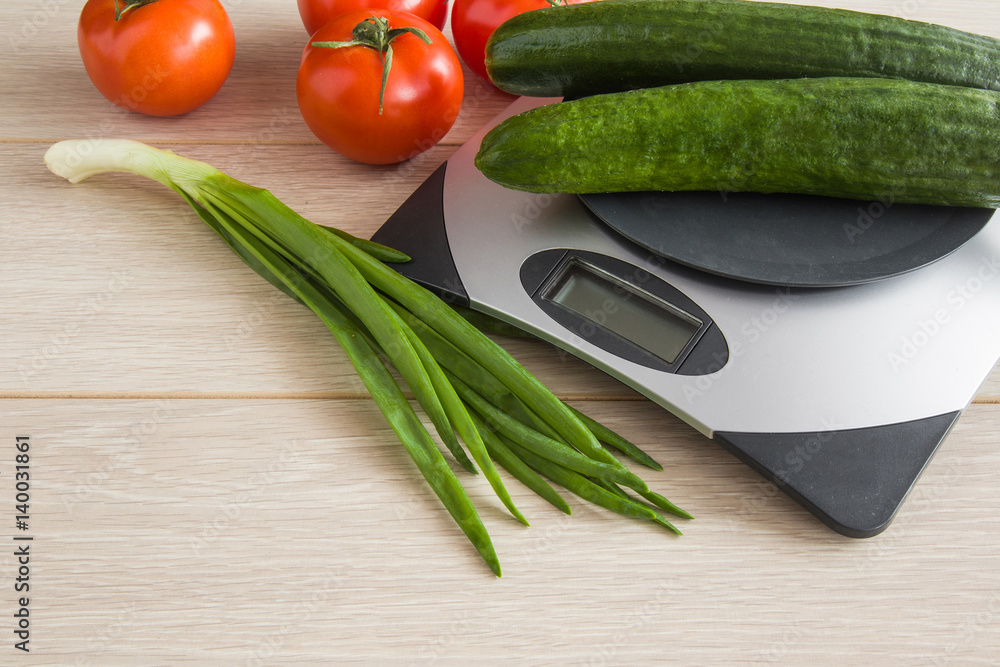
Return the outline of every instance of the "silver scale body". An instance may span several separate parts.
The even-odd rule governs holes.
[[[834,288],[785,288],[718,277],[665,261],[629,242],[596,219],[576,196],[518,193],[486,180],[472,163],[484,134],[505,117],[554,100],[519,99],[448,158],[440,197],[447,247],[433,252],[448,252],[472,307],[511,323],[567,351],[629,385],[731,451],[783,489],[833,529],[852,537],[872,537],[886,528],[957,415],[966,409],[1000,358],[1000,225],[994,216],[968,243],[926,267],[874,282]],[[557,249],[593,252],[627,262],[669,284],[697,304],[721,331],[729,350],[728,361],[712,373],[695,376],[673,374],[628,361],[579,337],[544,312],[521,285],[520,270],[527,259],[540,252]],[[804,435],[850,434],[828,441],[826,458],[800,479],[786,480],[781,456]],[[928,440],[905,425],[918,420],[939,425]],[[750,434],[750,445],[734,444],[731,434]],[[392,243],[392,234],[377,240]],[[394,227],[392,219],[379,234]],[[415,222],[427,217],[419,210]]]
[[[566,350],[628,384],[710,437],[717,431],[768,433],[843,430],[909,421],[966,408],[1000,357],[1000,228],[995,219],[966,245],[926,268],[868,284],[824,289],[795,289],[755,285],[733,280],[706,280],[696,272],[672,270],[671,264],[652,260],[594,219],[575,196],[516,193],[490,182],[471,163],[486,128],[450,157],[444,192],[475,193],[469,197],[445,196],[445,221],[472,221],[476,224],[448,224],[448,239],[454,261],[474,308],[513,323]],[[633,263],[666,281],[700,305],[722,330],[730,349],[730,359],[717,373],[696,377],[672,375],[623,360],[577,337],[542,312],[521,286],[517,273],[523,261],[538,251],[558,248],[592,251]],[[532,101],[514,105],[492,123],[538,103]]]

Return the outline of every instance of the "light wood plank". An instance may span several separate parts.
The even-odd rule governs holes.
[[[13,438],[32,437],[32,653],[23,657],[12,649],[13,591],[0,599],[7,642],[0,646],[0,661],[31,665],[256,664],[678,664],[683,665],[812,664],[994,665],[1000,652],[1000,571],[997,567],[1000,375],[995,371],[942,447],[887,533],[863,542],[837,536],[709,440],[601,373],[538,342],[503,341],[543,382],[630,438],[668,466],[665,472],[644,474],[651,485],[697,515],[682,538],[572,501],[575,516],[565,517],[511,481],[512,494],[533,525],[526,529],[508,516],[481,477],[460,474],[496,542],[506,576],[494,579],[418,475],[333,342],[314,318],[254,276],[168,191],[154,184],[112,175],[73,187],[46,173],[40,157],[51,140],[73,137],[129,136],[203,159],[274,193],[311,219],[367,236],[462,142],[511,100],[468,76],[463,114],[442,145],[403,165],[375,168],[349,163],[316,142],[297,114],[293,81],[305,35],[291,0],[224,0],[237,29],[238,57],[230,81],[211,104],[181,119],[155,119],[120,112],[97,94],[82,71],[73,35],[80,2],[0,3],[0,335],[0,497],[14,499]],[[1000,36],[1000,5],[972,0],[823,0],[817,4],[880,12]],[[16,562],[0,556],[0,586],[12,587]],[[0,538],[13,545],[15,511],[9,505]]]
[[[481,477],[460,473],[494,538],[505,569],[504,579],[495,580],[439,505],[369,403],[358,401],[89,401],[5,400],[0,440],[8,454],[14,433],[32,436],[32,647],[38,658],[23,664],[63,664],[78,656],[89,664],[257,664],[321,664],[354,660],[371,664],[462,664],[516,660],[528,664],[636,664],[667,657],[681,664],[743,664],[775,661],[828,665],[884,660],[907,664],[990,664],[1000,649],[1000,577],[993,548],[1000,525],[1000,503],[995,492],[1000,456],[989,435],[1000,421],[1000,406],[976,406],[962,420],[887,533],[863,542],[836,536],[717,447],[669,415],[645,403],[585,403],[593,415],[628,434],[668,467],[644,478],[698,517],[682,537],[572,501],[574,516],[563,516],[511,481],[512,494],[534,525],[525,529],[504,513]],[[2,493],[12,496],[12,456],[0,457]]]
[[[0,49],[13,57],[5,58],[0,73],[0,138],[41,140],[101,136],[123,136],[151,141],[251,143],[260,144],[297,142],[320,145],[299,114],[295,93],[295,82],[302,51],[309,40],[300,20],[295,1],[237,0],[225,3],[233,23],[237,42],[236,60],[228,81],[209,103],[187,115],[171,118],[151,118],[123,110],[104,99],[89,81],[76,46],[76,23],[82,3],[53,0],[45,3],[0,3]],[[444,141],[451,144],[460,144],[514,99],[492,87],[465,69],[466,91],[461,114]],[[348,162],[331,151],[324,151],[331,163]]]
[[[317,142],[298,114],[295,96],[295,76],[307,37],[294,3],[263,0],[234,0],[226,3],[237,37],[237,56],[231,76],[216,98],[200,109],[180,118],[157,119],[125,112],[103,99],[88,81],[75,44],[75,27],[80,5],[64,0],[36,4],[0,3],[0,46],[10,55],[0,73],[0,137],[49,141],[68,137],[123,136],[171,142],[203,141],[236,143]],[[995,4],[969,0],[957,4],[925,0],[882,0],[867,2],[827,0],[813,4],[883,13],[926,22],[938,22],[965,30],[1000,36],[1000,9]],[[444,141],[449,144],[460,144],[513,99],[479,80],[466,68],[466,92],[462,114]],[[343,159],[330,152],[329,159],[336,163]],[[444,32],[451,39],[450,21]]]
[[[8,206],[0,240],[9,259],[0,266],[0,328],[7,333],[0,349],[0,392],[104,391],[219,392],[363,392],[350,364],[319,320],[255,275],[170,190],[150,181],[125,175],[104,175],[74,186],[49,173],[42,162],[45,147],[32,144],[0,144],[0,178],[18,195]],[[315,156],[322,146],[232,146],[160,144],[191,157],[207,161],[237,177],[268,188],[305,217],[367,238],[448,155],[449,147],[440,147],[400,168],[329,169]],[[538,342],[504,343],[562,393],[635,395],[597,371]]]

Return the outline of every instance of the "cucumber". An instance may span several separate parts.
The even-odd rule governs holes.
[[[643,191],[739,191],[796,193],[931,204],[1000,207],[1000,92],[891,79],[829,77],[816,79],[708,81],[592,96],[536,108],[505,120],[485,135],[474,163],[486,177],[508,188],[543,193],[577,193]]]
[[[1000,89],[1000,40],[937,25],[866,13],[818,7],[739,0],[604,0],[592,3],[555,7],[519,14],[499,26],[487,44],[486,65],[489,76],[501,90],[519,95],[572,97],[704,80],[729,79],[772,79],[839,76],[894,78],[987,89]]]

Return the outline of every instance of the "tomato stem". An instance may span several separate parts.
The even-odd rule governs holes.
[[[125,0],[123,5],[119,5],[119,0],[115,0],[115,21],[120,20],[125,13],[133,9],[150,4],[158,0]]]
[[[385,91],[393,56],[391,42],[401,35],[408,33],[415,35],[427,44],[432,44],[431,40],[426,33],[418,28],[410,26],[390,29],[387,18],[378,16],[372,16],[358,23],[352,30],[353,39],[348,41],[340,41],[312,42],[312,46],[332,49],[356,46],[371,48],[377,51],[382,65],[382,78],[380,92],[378,114],[382,115]]]

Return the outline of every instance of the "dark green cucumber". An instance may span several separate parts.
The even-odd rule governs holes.
[[[889,201],[991,207],[1000,207],[1000,92],[889,79],[831,77],[815,79],[708,81],[593,96],[536,108],[505,120],[484,137],[475,164],[490,179],[509,188],[543,193],[579,193],[637,191],[738,191],[799,193],[866,199],[890,197]]]
[[[490,77],[500,89],[519,95],[572,97],[703,80],[730,79],[771,79],[838,76],[894,78],[987,89],[1000,89],[1000,40],[932,24],[879,15],[818,7],[739,0],[604,0],[600,2],[549,8],[517,15],[500,26],[487,43],[486,66]]]

